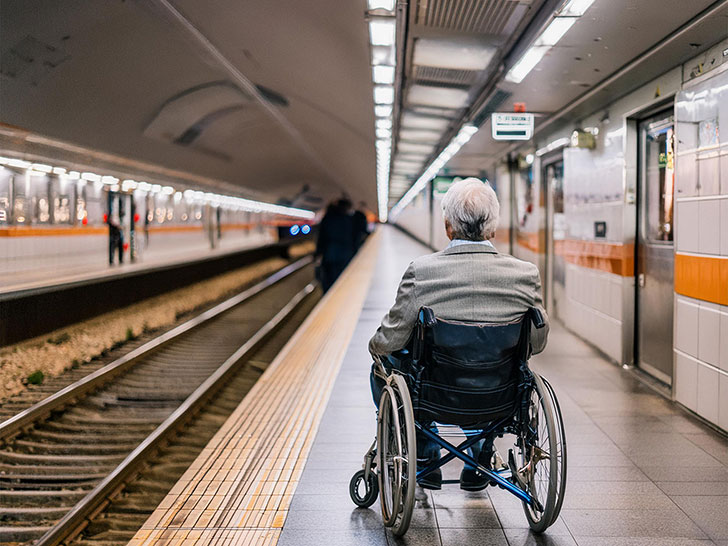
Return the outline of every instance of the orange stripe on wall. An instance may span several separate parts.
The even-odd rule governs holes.
[[[32,226],[11,226],[13,227],[0,228],[0,237],[27,237],[50,236],[65,236],[88,235],[101,235],[108,234],[108,227],[78,226],[74,226],[60,227],[56,226],[52,227]]]
[[[675,257],[675,269],[674,274],[675,292],[685,296],[723,305],[728,305],[728,258],[687,255],[677,253]]]
[[[634,244],[611,243],[594,241],[570,240],[558,240],[554,242],[554,253],[563,256],[566,261],[580,266],[629,277],[634,276]]]

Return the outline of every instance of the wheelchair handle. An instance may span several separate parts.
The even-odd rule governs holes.
[[[536,329],[540,329],[544,327],[546,323],[543,314],[539,309],[535,308],[531,308],[528,310],[528,314],[531,321]]]

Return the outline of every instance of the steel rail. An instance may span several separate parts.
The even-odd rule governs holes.
[[[204,312],[133,350],[127,354],[37,403],[0,424],[0,444],[4,443],[33,424],[48,417],[51,413],[58,410],[104,385],[118,375],[133,367],[137,362],[174,340],[256,295],[276,283],[313,262],[313,257],[307,256],[287,266],[233,297]]]
[[[140,467],[166,440],[170,434],[174,432],[190,418],[224,383],[240,362],[244,358],[255,349],[293,312],[304,299],[314,291],[315,287],[311,282],[300,291],[272,318],[241,346],[162,423],[101,482],[69,511],[58,523],[35,542],[35,546],[56,546],[69,539],[75,538],[106,503],[109,497],[120,491],[125,482],[134,476]]]

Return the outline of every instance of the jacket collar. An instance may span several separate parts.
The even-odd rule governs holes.
[[[447,248],[442,251],[445,255],[456,254],[483,253],[497,254],[498,252],[496,248],[490,245],[486,245],[474,243],[472,244],[463,244]]]

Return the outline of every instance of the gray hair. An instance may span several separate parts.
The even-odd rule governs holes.
[[[472,177],[452,183],[442,200],[443,217],[450,226],[456,239],[480,241],[494,237],[499,218],[499,204],[496,194],[488,183]]]

